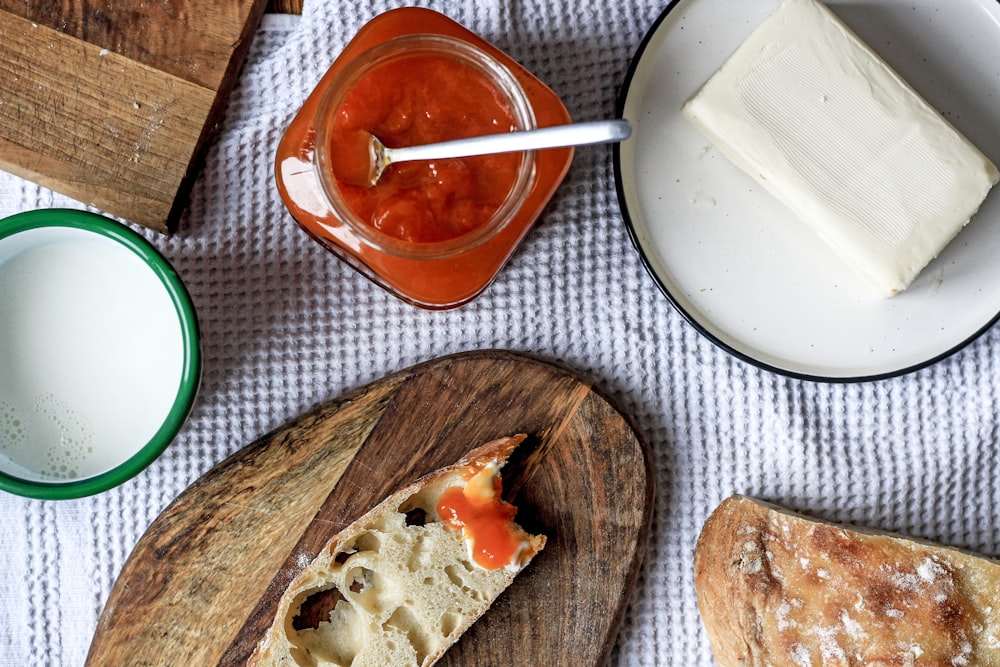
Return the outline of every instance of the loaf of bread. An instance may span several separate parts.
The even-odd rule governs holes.
[[[865,665],[887,667],[1000,665],[1000,563],[951,548],[878,532],[845,527],[813,519],[742,496],[733,496],[722,502],[705,523],[695,550],[695,582],[700,612],[716,662],[722,667],[788,667]]]
[[[546,537],[530,535],[513,522],[515,508],[500,498],[499,470],[524,436],[500,439],[476,449],[457,463],[430,474],[396,492],[331,539],[318,556],[292,581],[279,603],[274,621],[247,663],[253,666],[350,667],[403,665],[425,667],[434,663],[492,604],[544,545]]]

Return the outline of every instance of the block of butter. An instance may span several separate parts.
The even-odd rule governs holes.
[[[999,176],[996,166],[943,118],[825,6],[816,0],[787,0],[761,24],[683,108],[683,114],[718,149],[805,222],[849,265],[865,277],[882,295],[890,296],[904,290],[975,214]]]

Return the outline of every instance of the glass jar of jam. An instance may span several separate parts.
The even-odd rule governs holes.
[[[278,147],[275,176],[282,199],[299,225],[332,253],[399,298],[422,308],[445,309],[467,303],[488,286],[524,237],[564,177],[574,152],[569,148],[390,165],[376,185],[358,185],[339,168],[348,152],[351,160],[365,147],[358,139],[370,133],[394,147],[569,123],[569,113],[557,96],[520,65],[478,36],[438,12],[420,8],[401,8],[384,13],[365,25],[333,64],[288,127]]]

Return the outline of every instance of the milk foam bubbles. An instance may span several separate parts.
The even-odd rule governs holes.
[[[21,478],[47,481],[84,479],[108,471],[131,457],[155,435],[172,409],[182,378],[184,359],[183,334],[170,293],[139,256],[110,239],[71,228],[39,228],[5,239],[0,246],[0,470]]]
[[[86,417],[74,411],[51,394],[39,397],[33,404],[33,414],[25,414],[11,403],[0,404],[0,453],[12,463],[33,463],[31,470],[21,464],[20,476],[38,476],[50,479],[64,479],[71,480],[80,477],[80,470],[94,454],[94,428]]]

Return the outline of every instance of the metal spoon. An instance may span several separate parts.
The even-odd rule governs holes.
[[[631,125],[626,119],[574,123],[531,130],[487,135],[422,145],[397,148],[386,147],[377,137],[371,135],[369,144],[370,156],[370,169],[366,179],[356,185],[375,185],[389,164],[407,161],[440,159],[551,148],[619,142],[628,138],[631,133]]]

